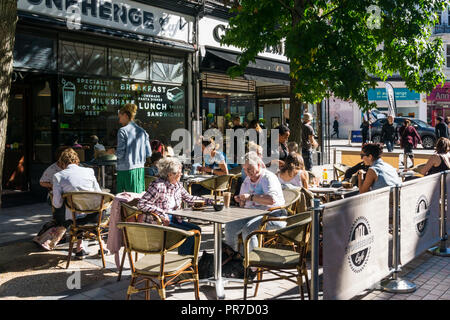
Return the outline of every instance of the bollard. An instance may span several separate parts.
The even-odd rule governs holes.
[[[314,199],[314,207],[312,219],[312,225],[311,230],[312,232],[311,237],[312,241],[311,254],[311,295],[310,300],[318,300],[319,284],[319,277],[318,273],[319,267],[319,232],[320,214],[322,209],[320,206],[320,199]]]
[[[401,271],[400,262],[400,239],[399,235],[400,223],[400,184],[390,189],[393,190],[393,239],[392,244],[393,264],[394,268],[391,279],[388,279],[381,282],[381,289],[388,292],[393,293],[410,293],[416,291],[416,285],[413,283],[406,280],[400,278],[397,274]]]
[[[450,251],[447,246],[446,241],[448,237],[446,230],[446,220],[447,204],[447,200],[446,179],[447,173],[450,173],[448,169],[441,174],[440,199],[440,245],[429,249],[428,251],[434,255],[446,257],[450,256]]]

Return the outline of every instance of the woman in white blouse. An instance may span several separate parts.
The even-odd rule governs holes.
[[[308,190],[308,173],[304,169],[304,162],[302,157],[299,153],[291,152],[287,157],[284,164],[280,169],[277,175],[280,182],[283,188],[292,188],[303,187]]]

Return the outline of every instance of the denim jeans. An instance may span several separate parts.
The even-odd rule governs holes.
[[[194,248],[195,240],[194,236],[189,236],[186,240],[179,248],[178,246],[178,253],[181,255],[192,255],[194,252]],[[171,221],[169,226],[172,227],[177,228],[188,231],[192,230],[196,230],[201,231],[200,227],[194,224],[183,221],[180,224],[172,215],[170,218]]]
[[[385,144],[388,150],[388,152],[392,152],[394,148],[394,141],[387,140],[386,139]]]
[[[305,169],[306,170],[310,172],[313,166],[312,155],[312,150],[302,150],[302,156],[304,161]]]
[[[258,229],[264,216],[259,216],[257,217],[235,221],[225,224],[225,237],[224,241],[229,245],[236,251],[238,250],[238,235],[242,233],[242,238],[245,242],[246,237],[252,232]],[[266,230],[275,229],[283,228],[286,224],[286,222],[280,221],[271,221],[266,224]],[[258,241],[257,236],[252,236],[249,242],[249,250],[251,251],[258,246]],[[270,216],[276,217],[285,216],[288,214],[284,209],[279,209],[281,210],[276,210],[270,213]],[[243,247],[240,253],[243,254]]]

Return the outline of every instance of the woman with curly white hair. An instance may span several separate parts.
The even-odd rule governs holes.
[[[167,157],[160,160],[157,165],[159,174],[159,178],[150,184],[146,192],[137,204],[137,208],[142,211],[156,213],[161,219],[164,225],[179,228],[185,230],[201,230],[198,226],[182,220],[182,217],[171,214],[176,210],[181,208],[181,203],[185,202],[189,205],[193,205],[195,200],[204,200],[207,205],[213,205],[213,199],[206,199],[189,194],[180,182],[182,174],[182,164],[177,158]],[[193,253],[194,239],[190,236],[183,245],[179,247],[179,254],[188,255]],[[146,215],[144,222],[151,223],[156,223],[152,215]]]

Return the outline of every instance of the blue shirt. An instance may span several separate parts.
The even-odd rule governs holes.
[[[402,182],[395,168],[385,162],[379,157],[372,165],[369,169],[372,169],[378,177],[377,179],[373,184],[371,190],[376,190],[388,186],[394,186]]]
[[[143,168],[147,158],[151,156],[152,152],[150,146],[149,137],[146,131],[131,121],[129,124],[119,129],[117,137],[118,138],[116,154],[117,158],[117,171],[125,171],[139,168]]]

